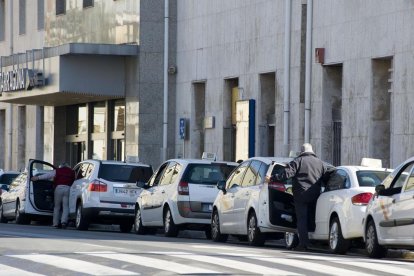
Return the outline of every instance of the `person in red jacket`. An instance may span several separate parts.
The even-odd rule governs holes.
[[[73,183],[75,179],[75,172],[70,167],[67,163],[62,163],[58,168],[48,173],[37,176],[34,176],[30,179],[33,181],[49,179],[53,179],[54,187],[54,202],[53,223],[53,227],[58,228],[66,228],[68,222],[69,204],[69,195],[70,187]]]

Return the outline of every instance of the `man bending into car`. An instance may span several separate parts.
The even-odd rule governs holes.
[[[48,173],[37,176],[34,176],[30,179],[33,181],[51,179],[53,179],[54,197],[53,227],[58,228],[66,228],[68,222],[69,204],[69,195],[70,187],[73,183],[75,179],[75,172],[70,167],[67,163],[62,163],[58,168]]]
[[[297,221],[297,226],[299,237],[299,245],[294,249],[300,251],[306,251],[309,243],[308,236],[308,219],[313,215],[309,213],[314,210],[316,201],[320,194],[320,183],[319,181],[329,168],[313,153],[312,144],[306,143],[302,145],[300,155],[290,162],[281,173],[270,176],[266,176],[266,182],[275,181],[283,181],[292,178],[293,182],[292,188]]]

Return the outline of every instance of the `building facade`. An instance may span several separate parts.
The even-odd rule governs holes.
[[[411,33],[414,24],[413,1],[363,0],[242,0],[126,0],[108,1],[102,0],[34,1],[0,0],[0,47],[1,65],[0,130],[0,168],[21,169],[30,157],[56,163],[66,159],[73,164],[87,158],[126,160],[127,156],[138,156],[143,162],[156,166],[165,158],[180,157],[199,158],[204,151],[217,153],[218,159],[229,160],[245,159],[250,156],[285,156],[298,149],[304,141],[313,143],[316,153],[323,159],[334,164],[358,164],[362,157],[381,158],[385,166],[394,166],[414,153],[414,125],[410,116],[414,94],[413,65],[414,37]],[[165,67],[164,60],[166,48],[170,57]],[[165,28],[169,29],[169,37],[165,37]],[[164,103],[166,90],[169,100]],[[169,4],[166,16],[165,3]]]

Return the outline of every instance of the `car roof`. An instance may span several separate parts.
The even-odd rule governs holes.
[[[172,159],[168,160],[169,162],[172,161],[182,164],[213,164],[211,163],[218,164],[224,164],[237,166],[238,164],[237,162],[225,161],[217,161],[206,159],[194,159],[188,158],[190,159]]]
[[[345,165],[343,166],[339,166],[335,168],[340,169],[346,169],[354,172],[359,171],[366,171],[391,172],[393,171],[393,169],[387,168],[371,167],[361,166],[355,165],[357,166],[349,165]]]
[[[150,165],[139,162],[135,163],[131,162],[127,162],[112,160],[104,160],[92,159],[88,159],[80,162],[81,163],[88,162],[92,162],[104,164],[122,165],[142,166],[145,167],[151,167]]]
[[[290,157],[253,157],[246,160],[256,160],[261,161],[265,163],[269,164],[273,162],[278,163],[288,163],[294,159]]]

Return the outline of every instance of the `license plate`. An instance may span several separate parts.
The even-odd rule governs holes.
[[[138,195],[139,190],[135,189],[118,188],[114,188],[114,192],[115,196],[122,196],[133,197],[137,197]]]

